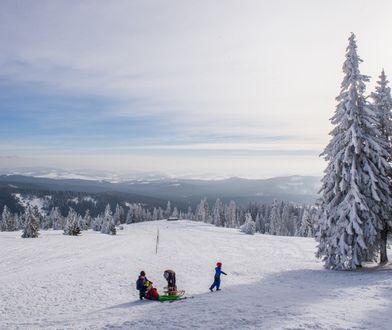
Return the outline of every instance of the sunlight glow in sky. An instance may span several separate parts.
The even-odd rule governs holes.
[[[87,168],[112,171],[157,171],[176,176],[191,175],[262,177],[299,174],[308,175],[321,175],[326,163],[318,157],[328,141],[329,119],[333,113],[343,74],[341,68],[350,31],[357,35],[362,72],[373,77],[368,92],[372,89],[382,68],[392,77],[391,0],[368,1],[362,0],[329,1],[297,0],[260,1],[200,0],[81,1],[3,0],[0,4],[0,142],[0,168],[30,167]]]

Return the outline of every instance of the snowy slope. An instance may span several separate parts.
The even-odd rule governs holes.
[[[200,223],[185,221],[169,222],[161,221],[129,225],[115,237],[89,231],[78,237],[65,236],[59,231],[43,231],[39,239],[20,239],[20,233],[0,232],[0,329],[181,329],[186,328],[213,329],[389,329],[392,322],[392,272],[388,269],[374,271],[346,272],[326,271],[314,257],[315,243],[312,239],[260,235],[248,236],[233,229],[223,229]],[[194,299],[171,303],[139,301],[135,287],[135,281],[140,270],[144,270],[160,291],[165,284],[162,274],[167,267],[177,271],[178,287],[186,290]],[[222,279],[223,291],[216,293],[207,292],[212,280],[214,264],[217,260],[223,261],[223,268],[229,275]],[[155,256],[155,239],[158,227],[160,231],[159,253]]]

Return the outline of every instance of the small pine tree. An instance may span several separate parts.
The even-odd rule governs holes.
[[[53,207],[50,212],[49,217],[51,220],[53,228],[53,230],[63,230],[64,228],[64,224],[65,220],[60,211],[58,207]]]
[[[108,234],[112,235],[116,235],[117,233],[116,226],[114,220],[115,219],[111,219],[111,220],[108,226]]]
[[[115,221],[113,217],[111,209],[109,204],[107,204],[104,215],[101,229],[101,233],[115,235],[116,233],[116,227]]]
[[[90,214],[90,210],[88,208],[86,211],[83,220],[84,218],[84,223],[86,227],[86,229],[88,229],[92,227],[92,224],[93,220]]]
[[[249,212],[245,214],[245,223],[240,227],[240,231],[246,234],[252,235],[255,234],[256,230],[256,225],[252,218],[251,214]]]
[[[208,203],[206,198],[203,198],[199,204],[196,209],[196,214],[195,216],[197,221],[206,222],[210,221],[209,220],[209,208]]]
[[[115,225],[119,225],[121,222],[121,210],[119,204],[117,204],[115,209],[115,213],[114,213],[113,217],[115,224]]]
[[[227,227],[232,228],[236,228],[238,220],[237,219],[237,207],[235,201],[230,201],[229,204],[226,209],[225,216],[226,220],[225,222]]]
[[[300,226],[298,229],[296,233],[296,236],[307,237],[312,237],[314,234],[314,228],[313,219],[308,209],[305,209],[303,213]]]
[[[165,216],[166,218],[170,217],[171,213],[171,202],[169,201],[168,200],[167,205],[165,212]]]
[[[76,236],[79,235],[81,230],[80,229],[78,221],[78,216],[76,212],[71,208],[69,208],[68,216],[67,216],[66,220],[66,224],[64,230],[64,235]]]
[[[270,215],[269,232],[272,235],[279,235],[279,234],[281,231],[281,227],[282,221],[280,213],[280,209],[278,201],[275,199],[273,202]]]
[[[39,219],[37,218],[30,205],[28,205],[25,210],[25,212],[23,216],[24,218],[24,226],[22,236],[22,238],[37,238],[39,235]]]
[[[11,214],[7,206],[5,204],[3,210],[3,211],[1,215],[0,222],[0,231],[10,231],[9,226],[9,225]]]
[[[91,226],[91,228],[95,231],[101,231],[102,226],[103,222],[103,216],[104,215],[100,214],[92,221]]]
[[[127,213],[126,219],[126,223],[129,224],[131,224],[133,221],[133,210],[130,208]]]
[[[217,198],[212,211],[212,215],[213,219],[212,221],[214,225],[222,227],[224,226],[225,219],[224,214],[224,209],[223,204],[219,198]]]
[[[257,213],[255,222],[256,226],[256,231],[262,233],[266,232],[265,231],[264,220],[263,216],[259,213]]]

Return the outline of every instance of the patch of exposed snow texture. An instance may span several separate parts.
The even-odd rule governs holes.
[[[67,200],[70,202],[75,203],[73,204],[78,204],[79,202],[79,198],[77,197],[70,199]]]
[[[38,239],[22,239],[19,232],[0,232],[0,328],[9,330],[16,329],[351,329],[389,329],[392,322],[391,306],[392,302],[392,281],[391,270],[373,271],[338,272],[325,270],[314,257],[315,243],[313,239],[281,237],[257,234],[250,236],[233,229],[222,228],[191,221],[158,221],[127,225],[114,236],[88,231],[77,237],[63,235],[62,231],[42,231]],[[135,282],[140,271],[145,270],[160,292],[166,284],[162,274],[165,269],[176,270],[178,287],[195,298],[173,303],[162,303],[150,301],[139,301]],[[219,260],[223,263],[223,269],[228,275],[222,278],[222,291],[217,293],[207,292],[213,280],[215,263]],[[158,254],[155,254],[155,240],[158,227],[160,235]]]
[[[85,196],[84,198],[83,196],[83,201],[94,203],[95,205],[97,204],[97,200],[90,196]]]
[[[29,204],[32,208],[36,207],[41,215],[46,215],[47,213],[45,209],[48,201],[52,198],[50,195],[46,195],[44,198],[40,198],[36,196],[32,195],[33,196],[27,195],[23,195],[19,193],[15,193],[13,194],[12,194],[18,203],[26,209]]]

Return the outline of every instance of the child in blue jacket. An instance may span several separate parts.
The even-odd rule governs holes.
[[[137,281],[136,282],[136,288],[139,292],[139,296],[140,300],[143,300],[145,297],[148,286],[150,283],[152,284],[146,277],[146,275],[144,271],[141,271]]]
[[[212,293],[213,291],[213,290],[216,286],[216,291],[219,291],[220,289],[220,278],[221,274],[227,275],[226,273],[221,270],[222,264],[221,262],[217,262],[215,270],[214,282],[213,283],[209,289]]]

